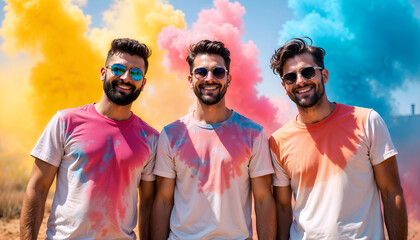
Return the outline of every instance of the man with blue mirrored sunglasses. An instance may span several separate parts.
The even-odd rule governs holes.
[[[148,59],[151,53],[147,46],[132,39],[123,38],[113,40],[106,61],[105,66],[101,68],[100,77],[103,82],[103,95],[99,102],[75,108],[58,111],[49,123],[31,154],[35,159],[32,175],[29,181],[21,213],[21,239],[36,239],[44,213],[45,200],[53,180],[57,177],[56,190],[47,227],[47,239],[137,239],[134,230],[139,216],[139,230],[141,239],[149,239],[149,217],[154,195],[154,177],[152,173],[158,136],[158,132],[133,113],[131,109],[132,103],[136,100],[146,83],[145,74],[148,68]]]

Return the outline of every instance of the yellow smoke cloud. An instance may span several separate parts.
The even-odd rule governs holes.
[[[2,50],[8,53],[15,53],[21,51],[35,55],[41,58],[31,70],[29,83],[31,88],[29,95],[24,96],[28,103],[27,108],[23,110],[31,113],[35,119],[35,128],[43,128],[54,113],[60,109],[85,104],[99,98],[101,93],[98,89],[101,85],[98,75],[104,55],[94,48],[86,35],[90,21],[90,17],[85,16],[79,8],[68,1],[42,0],[23,1],[19,0],[7,0],[5,20],[2,25],[1,34],[4,39]]]
[[[0,32],[3,39],[1,61],[7,62],[0,67],[0,82],[8,87],[0,88],[0,106],[3,117],[0,121],[0,161],[5,162],[17,151],[27,163],[32,161],[28,154],[49,120],[57,110],[88,104],[99,100],[102,93],[102,83],[99,77],[100,69],[103,65],[110,42],[117,37],[131,37],[145,43],[152,49],[146,87],[132,110],[150,124],[159,130],[166,124],[186,114],[193,101],[186,81],[178,82],[173,73],[167,73],[162,63],[164,51],[158,48],[157,41],[158,35],[163,28],[173,26],[182,29],[186,27],[183,13],[170,5],[156,0],[128,0],[115,2],[104,14],[104,28],[89,29],[90,16],[84,14],[80,7],[69,0],[6,0],[5,15]],[[83,5],[86,1],[75,1]],[[10,143],[14,147],[7,147]]]
[[[109,10],[104,13],[104,20],[107,26],[102,29],[93,29],[89,39],[95,41],[105,52],[108,45],[104,46],[103,43],[109,43],[112,38],[119,37],[131,37],[147,44],[152,50],[152,54],[148,72],[146,76],[148,80],[145,88],[139,100],[134,103],[134,111],[147,122],[159,130],[165,125],[174,120],[187,113],[188,108],[191,104],[193,99],[187,84],[187,75],[183,78],[185,81],[176,80],[175,73],[168,73],[162,64],[164,51],[160,49],[157,44],[158,35],[164,27],[173,26],[180,29],[185,29],[184,14],[178,10],[174,10],[173,6],[154,0],[127,0],[114,3]]]

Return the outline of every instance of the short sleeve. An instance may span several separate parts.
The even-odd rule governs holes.
[[[156,134],[151,134],[148,138],[148,140],[150,148],[150,153],[149,158],[145,165],[143,169],[142,176],[142,180],[147,181],[154,181],[155,179],[155,174],[154,176],[153,171],[155,164],[156,155],[158,140],[158,136],[154,135]]]
[[[61,112],[57,112],[50,121],[36,144],[30,155],[34,157],[44,161],[54,166],[58,167],[60,164],[64,154],[65,137],[65,124],[64,119],[60,113]]]
[[[249,166],[249,173],[251,178],[254,178],[274,173],[273,167],[271,161],[269,150],[268,139],[266,134],[264,130],[262,130],[255,139],[252,146],[252,151]]]
[[[168,137],[165,131],[165,129],[163,129],[160,134],[158,143],[157,148],[155,166],[153,172],[155,175],[168,178],[175,178],[176,176],[175,166],[171,152],[169,141]]]
[[[376,111],[372,110],[368,115],[367,128],[367,132],[370,146],[369,153],[370,158],[372,165],[376,165],[393,156],[398,154],[398,153],[393,144],[387,127],[384,121]]]
[[[287,174],[283,167],[280,163],[280,154],[279,147],[273,136],[271,136],[269,140],[271,159],[274,168],[273,181],[273,185],[279,187],[285,186],[289,186],[290,184],[290,178]]]

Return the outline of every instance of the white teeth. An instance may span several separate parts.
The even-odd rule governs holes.
[[[308,92],[313,88],[307,88],[302,90],[296,91],[299,93],[304,93]]]
[[[203,88],[206,90],[215,90],[216,88],[217,87],[212,87],[208,86]]]
[[[119,86],[120,88],[128,90],[131,88],[126,86],[120,85]]]

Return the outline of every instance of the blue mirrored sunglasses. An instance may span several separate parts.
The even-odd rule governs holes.
[[[143,71],[137,68],[130,68],[125,66],[121,64],[116,63],[111,66],[106,66],[106,68],[110,68],[114,76],[120,76],[122,75],[128,70],[132,79],[135,81],[139,81],[142,80],[143,76]]]

